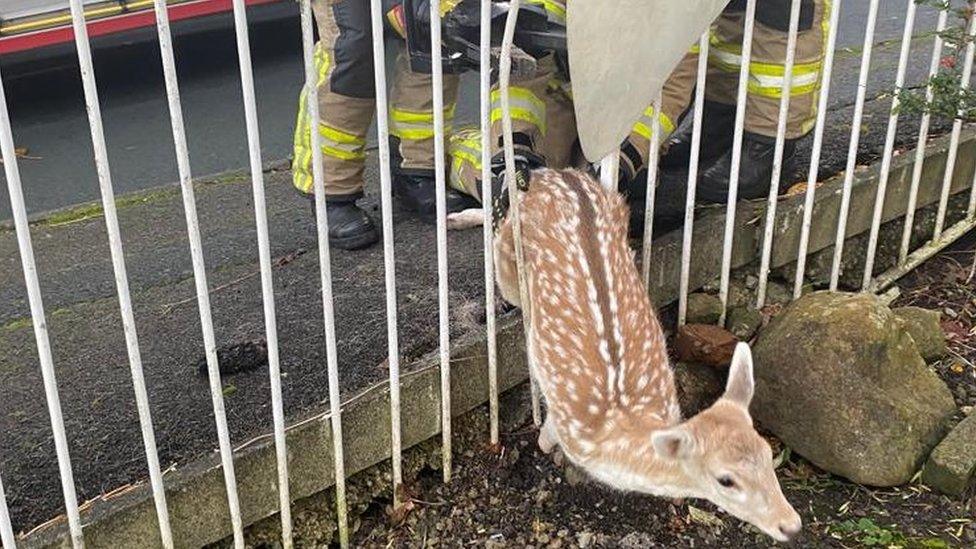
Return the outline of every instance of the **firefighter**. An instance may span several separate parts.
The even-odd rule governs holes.
[[[638,233],[642,227],[651,124],[656,116],[666,151],[661,161],[661,191],[657,213],[667,224],[682,219],[692,131],[690,123],[681,124],[694,94],[699,51],[694,45],[669,77],[663,89],[661,113],[648,106],[621,147],[619,188],[631,201],[631,233]],[[758,0],[750,66],[739,188],[740,197],[750,199],[765,196],[769,188],[784,69],[791,0]],[[697,188],[701,202],[726,202],[731,166],[731,151],[744,19],[745,0],[733,0],[712,27]],[[517,171],[525,178],[528,171],[542,165],[559,168],[569,163],[568,151],[575,138],[575,119],[572,113],[570,84],[566,72],[546,58],[540,61],[537,73],[527,78],[512,78],[510,92]],[[789,173],[797,140],[813,129],[827,29],[829,0],[802,0],[790,106],[787,116],[782,185]],[[464,153],[474,142],[473,138],[452,140],[452,184],[457,188],[477,189],[477,181],[465,181],[464,176],[481,172],[464,164]],[[492,94],[493,172],[503,172],[500,95],[496,89]],[[545,6],[551,18],[566,5],[558,0],[532,0]]]
[[[784,89],[785,57],[792,0],[758,0],[751,53],[738,191],[741,198],[752,199],[766,196],[769,190],[780,102]],[[724,203],[727,197],[732,160],[732,144],[746,0],[733,0],[712,27],[703,119],[697,192],[700,199],[706,202]],[[800,14],[790,102],[786,124],[783,178],[789,177],[798,139],[806,134],[814,127],[830,6],[829,0],[801,0]],[[689,103],[696,76],[697,52],[692,51],[665,85],[663,110],[670,114],[681,112]],[[674,173],[682,177],[681,169],[688,165],[692,132],[690,124],[684,124],[667,142],[667,152],[661,159],[663,186]]]
[[[320,39],[315,48],[315,68],[318,76],[319,132],[324,169],[330,245],[351,250],[370,246],[378,240],[378,231],[373,221],[355,202],[363,196],[366,137],[375,111],[374,75],[369,4],[364,0],[314,0],[312,4]],[[402,54],[397,58],[389,109],[393,191],[402,204],[425,220],[432,220],[435,214],[434,137],[432,86],[430,75],[411,71],[406,54]],[[307,95],[304,88],[300,96],[294,143],[293,182],[298,191],[310,199],[313,194],[311,137],[306,107]],[[449,133],[454,113],[458,83],[457,75],[444,74],[445,128]],[[404,37],[402,8],[399,2],[384,2],[386,28]],[[471,199],[448,188],[447,208],[450,213],[471,206]]]

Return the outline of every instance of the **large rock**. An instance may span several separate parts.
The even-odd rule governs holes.
[[[949,420],[957,408],[947,387],[925,364],[909,334],[886,306],[872,295],[817,292],[795,301],[761,333],[754,350],[757,386],[752,408],[754,417],[800,454],[822,468],[859,483],[876,486],[891,486],[908,482],[946,431]]]
[[[686,314],[686,322],[694,324],[716,324],[720,320],[723,309],[722,301],[716,296],[704,293],[693,293],[688,296]]]
[[[947,353],[947,347],[945,335],[940,324],[941,317],[940,312],[911,306],[893,309],[892,311],[912,337],[922,357],[928,362],[944,357]]]
[[[723,380],[713,367],[700,364],[678,362],[673,367],[679,402],[684,417],[691,417],[710,406],[722,395],[724,387]]]
[[[971,415],[965,419],[949,433],[947,437],[939,444],[931,454],[923,470],[922,481],[946,494],[958,496],[964,493],[973,480],[976,473],[976,415]]]

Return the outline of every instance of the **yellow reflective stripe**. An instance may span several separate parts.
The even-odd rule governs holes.
[[[782,90],[785,84],[785,66],[776,64],[757,62],[751,62],[749,82],[747,86],[750,93],[756,94],[767,97],[779,98],[782,94]],[[816,90],[819,86],[821,61],[795,64],[791,89],[791,96],[805,95]],[[741,65],[741,55],[735,51],[742,51],[733,44],[716,42],[709,59],[711,65],[726,72],[738,73]]]
[[[547,130],[544,120],[540,119],[536,113],[532,111],[519,108],[511,107],[511,115],[513,120],[519,120],[527,123],[539,129],[540,132],[544,135]],[[502,120],[502,113],[501,109],[493,109],[491,113],[491,122],[494,123]]]
[[[432,111],[424,112],[411,111],[397,108],[391,108],[390,112],[391,120],[400,122],[413,123],[419,122],[433,124],[434,118]],[[444,113],[445,119],[450,119],[454,117],[456,105],[451,104],[444,107]]]
[[[393,108],[391,112],[391,133],[400,139],[415,140],[431,139],[435,136],[434,119],[433,112],[419,112]],[[445,132],[450,131],[455,111],[455,104],[445,106],[444,112],[445,122]]]
[[[360,160],[365,158],[365,150],[366,139],[320,123],[319,128],[319,132],[324,140],[321,144],[322,153],[328,156],[345,160]]]
[[[328,140],[338,144],[347,145],[355,145],[361,147],[365,146],[366,142],[366,138],[349,133],[320,123],[319,130],[320,135]]]
[[[391,10],[387,12],[386,17],[388,22],[395,32],[402,38],[406,38],[406,32],[401,24],[399,19],[396,14],[396,10]]]
[[[563,94],[567,99],[572,100],[573,96],[571,83],[557,78],[551,78],[548,83],[548,87],[549,91]]]
[[[324,83],[328,75],[331,63],[330,64],[329,53],[320,43],[317,43],[315,49],[313,59],[317,73],[317,85],[320,86]]]
[[[511,87],[509,91],[511,112],[513,120],[518,120],[526,122],[539,129],[544,135],[546,131],[546,117],[545,104],[531,91],[525,88]],[[491,95],[491,123],[502,120],[501,97],[500,90],[494,90]]]
[[[454,9],[463,0],[441,0],[440,5],[440,14],[442,17],[446,15]]]
[[[293,165],[293,184],[300,191],[307,194],[311,193],[313,181],[311,174],[311,154],[309,122],[307,108],[307,87],[303,87],[299,99],[299,105],[294,138]]]
[[[566,19],[566,11],[565,2],[561,2],[554,0],[528,0],[527,4],[531,5],[542,6],[554,22],[565,23]]]
[[[652,126],[654,119],[654,110],[652,105],[646,109],[631,130],[646,139],[650,140],[652,131]],[[673,122],[667,115],[662,112],[657,117],[663,136],[666,136],[673,132],[675,127]]]

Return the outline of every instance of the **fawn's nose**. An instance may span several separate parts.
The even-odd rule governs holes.
[[[788,539],[792,538],[800,532],[802,525],[800,518],[797,516],[780,524],[778,528],[781,534]]]

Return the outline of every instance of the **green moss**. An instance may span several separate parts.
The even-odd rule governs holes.
[[[86,203],[53,212],[46,216],[34,222],[32,225],[53,227],[66,225],[102,216],[104,212],[102,203],[100,201]],[[161,199],[170,197],[179,192],[178,188],[169,187],[165,188],[117,196],[115,200],[116,209],[120,210],[135,205],[153,202]]]
[[[8,332],[16,331],[25,328],[32,327],[32,319],[29,317],[14,320],[5,324],[2,328],[3,331]]]

